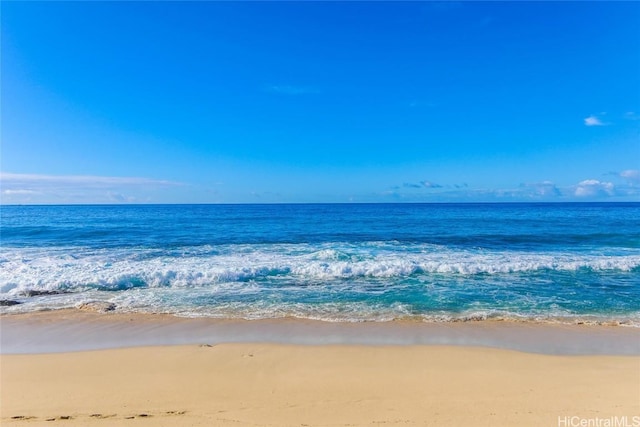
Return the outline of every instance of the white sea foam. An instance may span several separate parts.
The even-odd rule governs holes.
[[[231,291],[231,283],[289,279],[309,283],[363,278],[386,279],[425,275],[494,275],[546,271],[576,271],[580,270],[629,272],[640,267],[640,253],[619,255],[586,253],[543,253],[506,251],[460,250],[430,245],[416,245],[408,247],[385,243],[354,246],[338,243],[317,245],[231,245],[214,248],[192,248],[169,254],[158,251],[129,249],[109,250],[94,250],[73,248],[21,249],[4,249],[0,261],[0,295],[16,296],[31,291],[49,291],[124,290],[143,287],[156,288],[166,287],[183,288],[213,287],[223,285],[225,293]]]

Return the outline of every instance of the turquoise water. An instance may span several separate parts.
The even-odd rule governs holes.
[[[640,327],[640,203],[594,204],[312,204],[286,205],[20,206],[1,206],[0,301],[19,303],[0,307],[6,313],[68,308],[95,301],[112,304],[116,311],[168,313],[182,316],[250,319],[292,317],[337,321],[387,321],[406,318],[443,321],[495,318],[508,318],[536,321],[613,321]]]

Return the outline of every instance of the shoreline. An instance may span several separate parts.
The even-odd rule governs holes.
[[[164,314],[116,313],[67,309],[23,314],[0,315],[0,354],[61,353],[136,347],[236,343],[258,343],[286,345],[441,346],[482,347],[555,355],[640,355],[640,328],[606,325],[538,323],[491,320],[434,323],[411,321],[371,322],[329,322],[291,318],[252,320],[200,318],[185,318]]]

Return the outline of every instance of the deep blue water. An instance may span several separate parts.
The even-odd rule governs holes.
[[[491,318],[495,317],[558,321],[615,321],[640,326],[640,203],[595,204],[312,204],[290,205],[151,205],[123,206],[1,206],[0,300],[15,301],[21,304],[0,307],[3,313],[74,307],[93,301],[111,302],[120,311],[160,312],[188,316],[265,318],[289,316],[337,321],[388,320],[410,317],[439,321]]]

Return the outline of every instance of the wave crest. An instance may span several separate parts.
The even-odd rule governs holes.
[[[539,272],[634,272],[640,270],[640,254],[630,253],[618,255],[455,250],[450,248],[424,245],[411,247],[393,244],[374,244],[355,246],[335,244],[317,247],[312,245],[243,245],[212,248],[195,248],[178,252],[138,250],[84,250],[76,248],[55,248],[32,250],[7,250],[0,260],[0,294],[19,295],[31,290],[50,291],[82,291],[92,289],[119,291],[143,287],[173,287],[177,288],[202,287],[228,283],[259,281],[292,281],[300,284],[324,281],[371,279],[399,280],[412,277],[429,276],[438,277],[519,274],[535,274]]]

